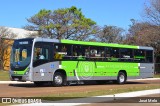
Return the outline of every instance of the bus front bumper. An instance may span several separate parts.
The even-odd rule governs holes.
[[[27,75],[22,75],[14,74],[14,71],[10,71],[9,74],[10,80],[13,81],[24,81],[22,82],[26,81],[30,81],[28,73]]]

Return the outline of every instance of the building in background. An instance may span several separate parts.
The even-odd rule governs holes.
[[[18,39],[25,38],[29,37],[34,34],[37,34],[37,31],[29,31],[24,29],[18,28],[5,27],[7,28],[13,33],[17,35],[14,39]]]
[[[16,35],[16,37],[12,39],[5,38],[5,41],[3,42],[10,44],[8,45],[12,45],[15,39],[18,39],[30,37],[30,36],[35,34],[36,36],[37,32],[35,31],[29,31],[24,29],[18,28],[4,27],[6,28],[12,33]],[[10,58],[11,50],[11,46],[9,46],[5,49],[3,59],[3,69],[5,70],[9,70],[10,68]]]

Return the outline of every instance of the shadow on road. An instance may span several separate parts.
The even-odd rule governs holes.
[[[69,84],[65,86],[62,87],[73,86],[87,86],[100,85],[104,85],[108,86],[113,85],[120,85],[118,84],[114,81],[108,81],[99,83],[101,82],[98,82],[98,83],[95,81],[86,81],[82,84],[75,84],[77,83],[73,84]],[[23,84],[21,83],[19,84],[9,84],[9,86],[18,87],[34,88],[41,87],[53,87],[51,83],[46,83],[40,86],[37,86],[32,83],[28,83],[30,84],[26,83],[28,84],[24,83]],[[139,82],[127,81],[129,82],[125,82],[127,83],[123,85],[141,84],[150,84],[147,82]]]

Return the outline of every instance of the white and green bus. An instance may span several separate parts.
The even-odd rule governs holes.
[[[153,52],[153,48],[151,47],[138,46],[107,43],[89,42],[82,41],[66,40],[62,40],[42,38],[27,38],[15,40],[12,49],[10,67],[11,67],[10,74],[10,79],[20,81],[32,81],[35,85],[40,85],[47,82],[51,82],[55,86],[60,86],[64,85],[68,82],[77,81],[89,81],[93,80],[99,82],[103,82],[109,80],[115,80],[120,84],[124,84],[127,79],[131,79],[144,78],[153,77],[154,73]]]

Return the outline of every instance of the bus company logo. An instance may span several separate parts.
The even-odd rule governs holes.
[[[91,79],[93,77],[94,69],[95,65],[94,62],[80,62],[78,66],[78,72],[79,74],[78,75],[83,79]]]

